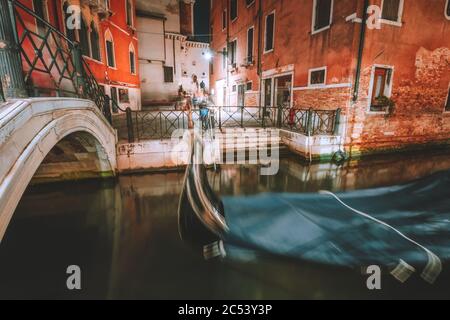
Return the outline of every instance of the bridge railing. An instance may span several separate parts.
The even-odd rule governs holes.
[[[323,135],[336,135],[340,116],[340,109],[330,110],[300,109],[291,108],[287,109],[276,107],[247,107],[225,106],[215,106],[208,109],[214,116],[214,124],[217,129],[236,128],[278,128],[303,134],[308,136]],[[177,110],[169,111],[165,110],[133,111],[128,108],[126,118],[116,118],[116,126],[119,131],[119,136],[123,139],[128,139],[129,142],[134,142],[135,138],[139,141],[153,139],[166,139],[171,137],[173,132],[178,129],[187,129],[192,128],[194,122],[200,119],[200,109],[188,110]]]
[[[80,44],[71,39],[24,4],[16,0],[2,0],[2,5],[8,4],[11,15],[15,41],[21,58],[25,87],[29,96],[34,97],[48,96],[63,97],[75,97],[88,99],[93,101],[111,123],[111,101],[101,89],[83,56]]]

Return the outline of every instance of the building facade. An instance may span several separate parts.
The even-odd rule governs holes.
[[[186,93],[192,91],[196,85],[204,84],[206,91],[209,86],[209,62],[205,57],[209,47],[207,43],[193,41],[194,27],[194,0],[160,0],[158,1],[138,1],[137,20],[137,33],[140,45],[139,54],[140,73],[143,105],[150,106],[171,105],[177,98],[180,85]]]
[[[331,0],[211,0],[211,48],[214,53],[211,83],[217,105],[273,106],[296,109],[342,110],[339,133],[343,138],[345,149],[352,154],[368,153],[433,143],[448,143],[450,136],[450,0],[371,0],[367,1],[347,0],[343,1]]]
[[[21,2],[44,20],[51,24],[71,40],[80,44],[82,54],[97,82],[105,92],[113,100],[123,109],[129,107],[134,110],[141,109],[138,58],[138,40],[136,36],[135,24],[136,20],[135,11],[135,0],[25,0]],[[30,19],[30,16],[19,10],[19,14],[23,13],[24,19],[28,29],[35,30],[38,35],[45,36],[47,28],[39,19]],[[32,85],[45,87],[49,79],[45,75],[41,77],[37,76],[29,80],[36,82]],[[116,104],[112,104],[112,110],[115,114],[119,112]],[[42,58],[47,61],[47,65],[51,65],[51,56]],[[50,40],[48,45],[57,46],[59,45]],[[34,40],[38,46],[40,40]],[[72,20],[78,15],[79,19]],[[29,42],[22,45],[29,46]],[[43,50],[44,56],[47,51]]]

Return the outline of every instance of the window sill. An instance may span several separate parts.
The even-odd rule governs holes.
[[[327,88],[327,87],[326,83],[322,83],[320,84],[308,84],[308,87],[311,88]]]
[[[268,51],[264,50],[263,54],[266,54],[274,52],[274,49],[270,49],[272,50],[266,50]]]
[[[384,24],[398,27],[402,27],[402,22],[400,21],[394,21],[383,19],[381,19],[380,22]]]
[[[83,55],[83,59],[84,58],[88,60],[99,64],[103,64],[104,63],[100,60],[98,60],[89,56]]]
[[[331,28],[331,25],[329,25],[320,29],[314,30],[314,28],[311,32],[311,35],[314,35],[322,32]]]

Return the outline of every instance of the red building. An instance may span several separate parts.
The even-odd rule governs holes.
[[[447,143],[450,139],[450,0],[369,0],[365,8],[365,1],[351,0],[212,0],[211,10],[212,48],[215,52],[210,87],[215,88],[216,104],[221,105],[267,105],[298,109],[311,108],[325,110],[343,109],[338,133],[343,139],[346,150],[353,154],[379,152],[383,150]],[[361,23],[366,16],[367,11],[367,23]]]
[[[82,54],[96,80],[110,97],[118,103],[121,108],[131,107],[133,109],[139,109],[141,105],[140,100],[140,84],[138,72],[138,40],[135,34],[135,0],[24,0],[20,2],[40,17],[55,27],[72,41],[80,43]],[[44,23],[19,8],[16,12],[23,19],[25,28],[18,22],[19,38],[23,35],[23,29],[35,30],[36,34],[28,37],[21,45],[29,53],[33,51],[33,43],[38,47],[42,42],[38,35],[46,37],[48,29]],[[43,59],[34,65],[44,70],[52,65],[50,52],[55,53],[58,47],[64,47],[57,38],[50,35],[47,39],[50,50],[42,50]],[[35,87],[55,89],[52,83],[52,73],[56,72],[53,66],[49,72],[34,72],[28,81]],[[61,69],[65,61],[61,56],[56,55],[57,62]],[[30,68],[30,62],[23,61],[25,71]],[[64,80],[56,89],[64,88]],[[32,54],[22,54],[23,58],[32,56]],[[117,108],[113,106],[113,111],[118,112]],[[80,18],[77,20],[73,20],[75,16]]]

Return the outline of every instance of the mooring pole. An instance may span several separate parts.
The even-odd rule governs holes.
[[[0,81],[3,88],[3,94],[0,94],[5,100],[9,98],[26,98],[28,96],[24,80],[21,56],[19,46],[17,42],[15,23],[14,16],[12,8],[13,4],[8,0],[0,0]]]

